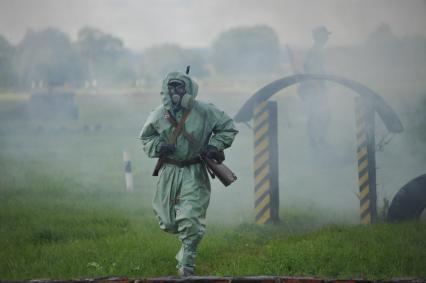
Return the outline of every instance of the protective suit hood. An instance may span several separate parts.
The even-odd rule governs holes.
[[[198,92],[198,84],[189,76],[181,72],[175,71],[176,72],[171,72],[167,74],[167,75],[163,81],[162,86],[162,91],[161,93],[164,107],[169,111],[172,107],[172,102],[169,94],[168,85],[169,80],[174,79],[181,80],[185,82],[185,87],[187,92],[182,99],[181,105],[185,108],[190,109],[193,105]]]

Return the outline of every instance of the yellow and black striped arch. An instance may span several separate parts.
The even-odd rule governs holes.
[[[276,102],[269,102],[265,101],[257,104],[254,110],[254,119],[253,123],[254,135],[254,164],[255,194],[255,205],[256,223],[261,224],[278,221],[278,160],[277,123]]]
[[[374,109],[367,99],[360,98],[356,98],[355,103],[356,132],[357,152],[357,166],[359,191],[358,195],[360,200],[360,216],[362,224],[367,224],[374,223],[377,217],[376,198],[376,179],[375,156],[374,120]]]

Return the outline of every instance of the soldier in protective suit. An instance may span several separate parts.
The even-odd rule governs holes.
[[[330,122],[330,111],[328,103],[327,89],[324,81],[316,80],[301,83],[298,90],[300,96],[304,101],[306,105],[308,114],[308,133],[310,144],[316,148],[329,146],[326,140],[326,135]],[[325,74],[323,58],[323,52],[325,45],[328,40],[331,33],[325,26],[319,26],[312,31],[314,43],[307,55],[304,65],[304,72],[307,74]]]
[[[199,157],[200,153],[204,153],[209,157],[219,162],[223,162],[224,156],[221,152],[232,144],[237,131],[231,118],[211,104],[204,103],[196,100],[198,85],[189,76],[179,72],[171,72],[164,79],[161,92],[163,104],[151,112],[142,130],[140,135],[145,153],[152,158],[159,157],[162,163],[153,202],[153,209],[159,221],[160,228],[169,233],[177,234],[182,246],[176,256],[178,273],[182,276],[194,275],[195,269],[195,260],[197,249],[205,231],[206,212],[210,201],[210,183],[206,168]],[[180,123],[184,125],[182,134],[175,136],[175,132]],[[175,120],[175,126],[170,121],[171,117]]]

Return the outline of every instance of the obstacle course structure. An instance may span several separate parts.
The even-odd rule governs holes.
[[[279,221],[279,182],[278,145],[277,128],[278,130],[277,111],[277,102],[264,101],[255,106],[253,115],[254,119],[253,125],[254,141],[254,164],[255,186],[255,199],[256,223],[263,224],[269,221],[275,222]]]
[[[380,117],[388,131],[392,133],[399,133],[403,131],[403,126],[397,114],[384,100],[380,95],[362,84],[346,78],[330,75],[298,74],[279,79],[263,87],[250,97],[234,117],[235,122],[241,122],[246,123],[254,119],[254,148],[255,156],[254,161],[256,223],[262,224],[279,221],[278,214],[279,200],[273,198],[278,198],[278,170],[275,180],[273,174],[269,174],[271,168],[270,164],[275,163],[271,158],[277,158],[277,153],[271,156],[268,152],[278,152],[276,137],[277,128],[268,127],[275,122],[263,124],[263,120],[277,121],[276,110],[271,110],[266,114],[258,109],[266,109],[267,101],[279,91],[292,85],[311,80],[324,80],[334,82],[353,90],[358,96],[355,103],[355,108],[357,131],[357,141],[358,175],[360,206],[360,214],[362,223],[366,224],[375,223],[377,216],[377,210],[375,152],[374,124],[375,112]],[[273,136],[273,143],[268,143],[270,138],[260,139],[264,136]],[[276,160],[276,171],[279,164]]]

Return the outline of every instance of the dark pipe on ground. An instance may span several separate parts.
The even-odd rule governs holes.
[[[389,208],[387,216],[387,220],[391,222],[414,220],[418,220],[423,212],[426,208],[426,174],[424,174],[415,178],[402,187],[398,192],[393,199]]]

